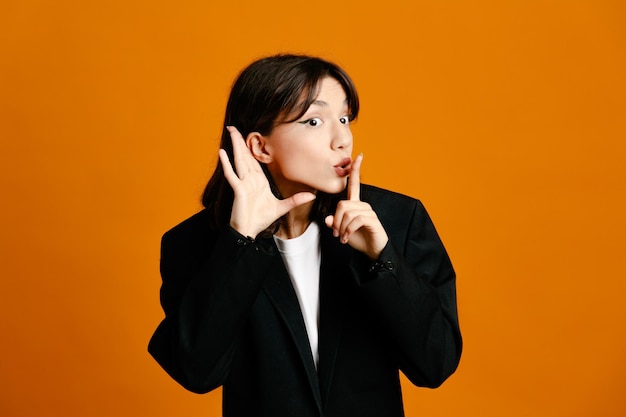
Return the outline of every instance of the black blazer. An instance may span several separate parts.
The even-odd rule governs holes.
[[[319,367],[316,371],[298,301],[285,267],[272,239],[247,240],[231,228],[210,230],[207,210],[193,216],[163,235],[161,251],[161,302],[166,316],[150,340],[149,351],[169,375],[190,391],[203,393],[223,385],[223,415],[227,417],[253,416],[284,417],[362,417],[403,416],[399,369],[417,386],[437,387],[456,369],[461,355],[461,339],[457,315],[454,269],[427,213],[418,200],[363,184],[360,198],[371,205],[391,238],[374,269],[366,256],[339,242],[325,225],[321,225],[320,317],[319,324]]]

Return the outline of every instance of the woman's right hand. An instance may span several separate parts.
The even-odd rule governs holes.
[[[228,126],[233,148],[235,172],[226,152],[223,148],[219,150],[219,157],[226,179],[234,191],[234,199],[231,213],[230,224],[236,231],[245,236],[255,237],[278,219],[294,208],[314,200],[315,194],[308,192],[300,192],[282,200],[275,197],[270,188],[270,184],[260,164],[254,157],[240,132],[234,126]]]

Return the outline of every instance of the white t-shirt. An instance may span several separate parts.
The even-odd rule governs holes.
[[[321,258],[320,237],[319,225],[312,221],[303,234],[293,239],[283,239],[273,236],[285,265],[298,299],[304,320],[308,337],[316,368],[319,360],[318,345],[319,301],[319,279]]]

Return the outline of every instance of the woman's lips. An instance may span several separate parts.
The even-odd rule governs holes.
[[[334,166],[334,168],[338,176],[343,177],[349,175],[349,174],[351,170],[351,162],[352,162],[350,158],[344,158],[344,159]]]

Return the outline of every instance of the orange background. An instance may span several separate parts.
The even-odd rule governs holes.
[[[158,299],[160,234],[199,209],[199,195],[216,161],[216,148],[229,86],[239,70],[256,57],[283,51],[312,53],[334,60],[351,73],[360,91],[363,108],[355,127],[356,151],[364,151],[363,181],[418,197],[427,205],[458,271],[459,310],[466,349],[459,370],[437,391],[403,385],[408,416],[625,416],[626,333],[624,244],[626,203],[626,8],[621,0],[403,1],[236,2],[127,0],[73,1],[19,0],[4,3],[0,15],[0,127],[2,300],[0,304],[0,416],[219,416],[220,392],[200,396],[183,390],[164,373],[146,352],[147,340],[162,317]]]

